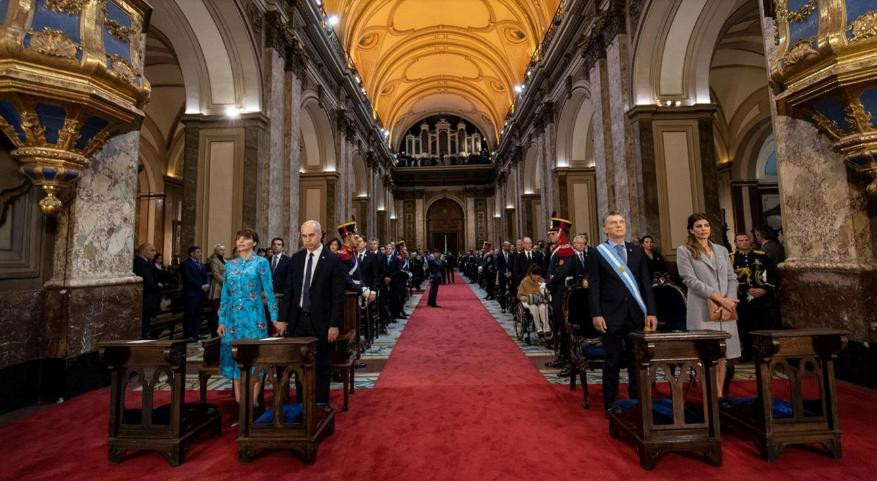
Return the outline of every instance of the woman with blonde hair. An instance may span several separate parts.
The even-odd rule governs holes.
[[[210,286],[208,292],[208,299],[211,304],[211,314],[209,330],[211,336],[215,334],[218,323],[218,313],[221,300],[221,296],[225,273],[225,260],[224,256],[225,248],[222,244],[216,244],[209,259],[208,264],[210,271]]]
[[[729,318],[736,318],[737,290],[737,276],[730,263],[729,253],[725,247],[710,241],[711,229],[709,218],[704,213],[693,213],[687,221],[688,238],[685,244],[677,248],[677,265],[679,274],[687,288],[687,330],[720,330],[728,333],[732,336],[726,341],[726,358],[719,361],[716,378],[718,397],[723,398],[728,359],[735,359],[741,357],[741,346],[736,321]],[[714,317],[720,320],[712,321],[709,304],[714,304]]]

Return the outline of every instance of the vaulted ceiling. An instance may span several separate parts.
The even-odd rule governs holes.
[[[549,25],[560,0],[324,0],[327,15],[336,15],[339,21],[335,30],[357,67],[368,95],[381,120],[396,140],[414,123],[430,115],[447,113],[469,119],[490,137],[492,145],[516,94],[514,88],[523,81],[528,63]]]

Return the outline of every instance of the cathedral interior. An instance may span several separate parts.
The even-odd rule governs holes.
[[[593,247],[607,240],[603,224],[610,213],[626,218],[628,242],[650,237],[668,265],[670,282],[680,285],[676,250],[690,238],[685,219],[698,211],[710,218],[712,242],[734,249],[735,237],[771,231],[783,245],[784,258],[777,260],[776,313],[785,329],[843,332],[843,347],[832,356],[831,382],[873,404],[877,378],[877,192],[877,0],[0,0],[0,436],[6,446],[27,427],[26,421],[77,400],[99,395],[97,462],[104,470],[107,388],[110,382],[102,343],[140,339],[144,281],[131,270],[139,245],[152,244],[170,270],[188,258],[190,245],[202,247],[205,261],[217,245],[226,246],[229,258],[240,228],[252,229],[263,239],[284,238],[289,256],[299,250],[299,225],[318,220],[329,242],[337,226],[354,219],[363,238],[385,243],[404,241],[408,248],[476,255],[526,237],[545,242],[553,218],[567,219],[571,236],[585,234]],[[792,455],[793,462],[828,464],[822,475],[866,480],[877,453],[856,447],[854,424],[869,422],[841,402],[846,457],[837,462],[816,454]],[[357,392],[323,455],[340,465],[346,416],[369,403],[366,389]],[[433,479],[518,479],[522,472],[478,471],[441,471]],[[752,457],[752,479],[805,476]],[[0,468],[0,479],[58,479],[32,466],[15,472]],[[381,469],[371,473],[377,479],[430,478],[429,471]],[[712,469],[686,458],[669,458],[664,470]],[[600,409],[589,425],[611,443]],[[631,449],[618,456],[639,476],[636,457]],[[400,362],[390,357],[384,372],[395,377]],[[578,397],[559,389],[578,416]],[[134,479],[112,469],[99,479]],[[295,474],[311,480],[304,464],[295,464]],[[191,462],[210,453],[192,449]],[[137,461],[165,466],[159,457]],[[338,477],[357,472],[334,468]]]

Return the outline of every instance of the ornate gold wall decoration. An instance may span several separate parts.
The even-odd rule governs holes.
[[[783,57],[783,62],[788,66],[793,65],[812,55],[817,55],[816,51],[812,46],[812,39],[803,39],[796,43]]]
[[[817,8],[817,0],[810,0],[799,8],[800,9],[791,11],[787,9],[787,1],[782,0],[777,3],[777,14],[778,18],[798,23],[803,22],[811,14],[815,12]]]
[[[58,57],[71,59],[75,59],[77,51],[77,45],[60,30],[52,29],[47,27],[39,32],[33,32],[31,35],[30,48],[42,54]]]
[[[53,12],[69,14],[70,15],[78,15],[89,0],[45,0],[46,8]]]
[[[151,10],[143,0],[11,0],[0,26],[0,91],[0,130],[16,148],[10,153],[20,164],[19,172],[44,190],[45,196],[40,202],[40,209],[47,215],[58,213],[63,206],[57,194],[73,184],[89,164],[89,157],[102,147],[110,137],[136,127],[143,115],[142,109],[149,97],[150,89],[142,71],[143,20]]]
[[[789,0],[778,0],[776,4],[776,17],[780,43],[771,63],[771,77],[779,114],[810,120],[833,140],[835,150],[844,156],[846,164],[854,171],[867,175],[871,180],[866,192],[877,196],[877,132],[872,121],[873,115],[877,110],[877,71],[872,67],[877,54],[877,42],[867,40],[877,36],[877,0],[810,0],[802,4],[798,1],[796,10],[788,10]]]
[[[859,17],[850,24],[848,30],[852,35],[851,42],[853,43],[877,36],[877,11],[872,11]]]

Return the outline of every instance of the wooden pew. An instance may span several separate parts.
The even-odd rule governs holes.
[[[330,354],[330,367],[333,374],[338,373],[342,379],[343,389],[343,411],[347,411],[349,406],[349,395],[354,393],[355,366],[359,349],[359,324],[360,310],[358,304],[359,293],[351,292],[346,292],[344,303],[343,320],[344,324]]]
[[[766,461],[773,462],[787,445],[819,444],[835,459],[842,457],[841,432],[839,427],[833,361],[847,343],[847,331],[832,329],[794,329],[790,330],[765,330],[752,332],[757,381],[757,398],[728,398],[721,408],[721,419],[724,430],[752,438]],[[815,398],[812,392],[806,392],[805,382],[813,380],[811,387],[819,393]],[[788,385],[788,394],[776,391],[783,383]]]
[[[220,349],[221,337],[212,337],[201,341],[203,352],[202,362],[198,369],[200,401],[202,404],[206,404],[207,388],[207,384],[210,377],[215,375],[219,375]]]
[[[186,341],[154,341],[121,341],[103,342],[98,345],[101,359],[111,368],[110,426],[108,444],[108,459],[111,464],[121,463],[129,450],[155,450],[160,452],[173,467],[182,463],[189,443],[193,437],[203,431],[209,431],[216,436],[221,434],[220,414],[216,406],[204,403],[198,404],[185,404]],[[154,391],[162,375],[166,375],[171,388],[169,404],[154,407]],[[125,408],[125,399],[128,386],[133,381],[142,388],[142,407],[134,409]]]
[[[316,360],[317,338],[274,338],[234,341],[232,345],[232,355],[241,369],[241,386],[252,386],[258,376],[265,374],[273,386],[273,398],[269,410],[260,413],[255,406],[253,388],[242,389],[239,417],[239,461],[246,464],[263,449],[290,449],[307,464],[314,463],[320,442],[326,437],[334,433],[335,409],[316,405]],[[301,385],[302,398],[290,403],[290,388],[297,381]]]
[[[629,339],[633,344],[640,400],[617,401],[616,405],[621,411],[610,412],[609,423],[610,435],[616,439],[623,435],[633,442],[643,469],[652,469],[663,454],[673,451],[703,453],[708,463],[720,467],[722,460],[719,415],[716,384],[716,364],[725,354],[725,341],[730,335],[720,331],[701,331],[654,333],[638,332],[631,333]],[[669,389],[669,398],[658,398],[652,388],[653,384],[664,386],[664,379]],[[697,392],[693,399],[689,398],[690,390],[696,387]],[[663,379],[657,375],[663,373]]]

